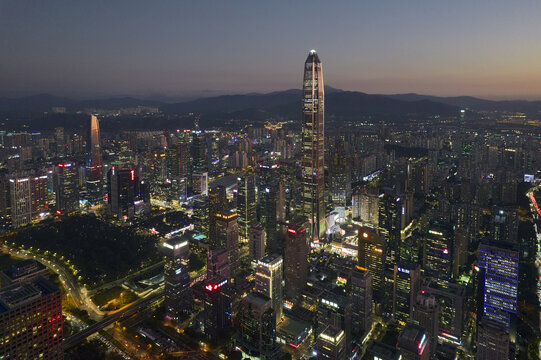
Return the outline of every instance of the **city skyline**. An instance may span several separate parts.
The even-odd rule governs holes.
[[[274,91],[297,88],[301,80],[291,64],[298,63],[304,52],[314,48],[325,55],[327,83],[340,89],[384,94],[413,92],[441,96],[469,95],[497,99],[510,98],[541,99],[541,69],[537,61],[540,54],[536,44],[537,22],[535,16],[541,9],[541,4],[525,1],[521,5],[497,2],[488,7],[481,4],[433,2],[430,6],[391,1],[385,4],[362,4],[347,2],[339,6],[323,3],[308,9],[299,4],[257,4],[241,1],[226,6],[207,2],[189,3],[163,2],[158,6],[119,1],[102,8],[97,3],[77,4],[54,0],[44,5],[27,5],[19,3],[5,3],[0,6],[0,33],[9,35],[0,38],[1,45],[11,55],[1,58],[0,96],[15,96],[46,93],[64,96],[85,97],[126,95],[141,96],[160,94],[171,96],[197,96]],[[310,30],[303,25],[305,17],[318,24],[320,37],[309,39]]]

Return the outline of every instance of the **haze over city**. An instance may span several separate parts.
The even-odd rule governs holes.
[[[541,49],[538,45],[540,2],[536,1],[393,1],[312,1],[308,7],[304,1],[162,1],[158,3],[145,1],[102,1],[80,2],[56,1],[41,2],[1,1],[0,6],[0,44],[3,55],[0,59],[0,95],[18,96],[42,93],[75,97],[93,97],[127,95],[146,96],[153,94],[195,96],[277,91],[300,87],[301,78],[295,64],[302,60],[305,52],[313,48],[318,50],[325,62],[326,83],[339,89],[386,94],[412,92],[431,95],[451,96],[468,95],[494,99],[541,99]]]

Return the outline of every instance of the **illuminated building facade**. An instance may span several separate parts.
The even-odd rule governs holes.
[[[0,359],[63,359],[63,322],[60,290],[57,286],[40,276],[30,281],[14,284],[0,290]]]
[[[516,314],[517,308],[518,287],[519,279],[519,257],[518,252],[513,249],[511,245],[504,247],[505,243],[498,243],[498,246],[483,244],[479,245],[478,258],[478,265],[480,269],[482,291],[483,317],[501,323],[508,329],[511,321],[511,315]]]
[[[167,316],[176,321],[187,315],[191,312],[192,304],[192,297],[190,285],[189,266],[189,242],[187,237],[180,236],[167,239],[162,243],[160,249],[164,256],[164,303]]]
[[[227,212],[221,212],[216,215],[216,223],[217,243],[226,249],[228,253],[230,270],[231,274],[231,279],[234,279],[240,269],[239,246],[239,242],[238,217],[237,213]]]
[[[438,342],[439,330],[439,317],[440,309],[439,304],[434,297],[426,294],[426,292],[421,291],[417,296],[412,308],[411,322],[420,326],[425,329],[428,337],[429,351],[432,356],[436,351],[436,347]]]
[[[509,333],[501,323],[491,320],[487,318],[483,318],[477,325],[477,349],[476,360],[505,360],[510,359],[510,340]]]
[[[138,213],[150,210],[150,204],[146,202],[142,192],[141,182],[136,169],[134,165],[128,164],[113,165],[108,173],[108,204],[110,213],[119,218],[130,218]]]
[[[231,312],[232,300],[229,291],[229,280],[218,276],[205,280],[204,287],[204,309],[205,313],[204,318],[204,333],[213,344],[217,344],[221,339],[225,337],[231,328]]]
[[[55,165],[54,170],[54,178],[53,185],[56,197],[56,210],[62,214],[68,214],[78,210],[79,206],[78,168],[74,162],[62,162]]]
[[[101,183],[103,179],[102,168],[103,165],[102,160],[101,145],[100,134],[99,121],[96,115],[91,115],[90,128],[90,144],[91,168],[91,172],[90,181],[97,182]]]
[[[454,239],[452,230],[448,227],[432,224],[429,228],[426,236],[423,254],[423,266],[427,275],[432,277],[436,277],[443,280],[449,280],[451,275],[453,246]]]
[[[238,220],[239,226],[240,243],[247,243],[249,239],[249,230],[250,226],[255,225],[257,221],[256,207],[257,207],[256,191],[255,176],[252,174],[244,174],[238,178],[237,210],[239,216]]]
[[[347,284],[352,301],[352,330],[354,336],[361,336],[369,332],[372,327],[372,277],[367,269],[357,265],[351,270]]]
[[[249,241],[249,254],[251,262],[255,262],[260,259],[265,255],[265,246],[266,242],[265,231],[261,224],[256,223],[248,229]]]
[[[344,330],[338,329],[331,326],[329,326],[317,336],[317,340],[316,347],[318,356],[317,359],[336,360],[344,360],[348,359],[348,353],[346,347],[346,338]]]
[[[420,289],[420,269],[419,265],[404,263],[399,263],[394,265],[393,310],[393,315],[399,326],[402,327],[409,321],[412,310],[417,294]]]
[[[238,344],[244,352],[252,356],[258,356],[264,359],[269,359],[278,353],[278,347],[275,343],[276,333],[276,317],[272,305],[271,299],[266,295],[256,292],[251,292],[241,300],[237,313],[238,329],[237,338]]]
[[[372,285],[374,297],[376,301],[380,302],[384,299],[385,280],[384,273],[386,257],[386,246],[385,239],[377,232],[371,228],[363,227],[359,229],[358,236],[358,263],[360,267],[368,269],[372,277]]]
[[[352,304],[347,296],[327,292],[320,297],[317,307],[317,313],[318,333],[321,333],[328,326],[338,329],[343,330],[345,334],[345,346],[348,351],[351,349],[352,332]]]
[[[282,302],[283,298],[282,281],[282,275],[283,261],[281,256],[277,255],[267,255],[259,260],[258,261],[255,276],[255,290],[260,293],[264,294],[271,299],[271,307],[274,309],[276,317],[276,322],[279,323],[282,317]]]
[[[324,87],[322,71],[322,65],[315,50],[311,50],[306,60],[304,67],[302,110],[302,162],[302,215],[308,219],[310,226],[308,230],[314,242],[325,238],[326,227],[325,220],[324,151]]]
[[[220,244],[218,242],[216,224],[217,218],[217,214],[226,209],[227,202],[226,197],[226,187],[219,185],[210,188],[208,194],[209,198],[208,211],[208,233],[209,241],[212,247],[220,247]]]
[[[288,227],[285,241],[285,254],[284,263],[285,269],[284,273],[285,277],[285,295],[289,298],[295,298],[306,285],[308,273],[308,255],[309,249],[307,229],[305,225],[307,221],[299,220],[289,225]]]

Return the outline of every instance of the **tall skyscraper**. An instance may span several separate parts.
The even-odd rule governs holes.
[[[279,346],[275,343],[276,333],[276,318],[271,300],[268,296],[257,292],[251,292],[241,300],[238,311],[237,320],[239,330],[237,334],[238,345],[242,348],[245,353],[265,359],[270,359],[274,358],[278,351]]]
[[[512,314],[516,314],[517,306],[519,275],[519,257],[518,252],[514,250],[512,245],[498,242],[497,246],[486,244],[479,245],[478,263],[480,270],[482,293],[483,317],[500,323],[507,329],[510,324]]]
[[[398,338],[397,345],[404,360],[428,360],[430,355],[429,350],[428,335],[423,327],[413,324],[407,324],[401,332]]]
[[[228,251],[230,271],[231,271],[231,279],[234,279],[240,269],[239,248],[239,236],[238,223],[237,221],[238,217],[237,213],[232,213],[228,211],[224,212],[221,212],[216,215],[216,223],[217,243]]]
[[[504,325],[495,321],[493,321],[487,318],[483,318],[478,324],[477,329],[477,349],[476,360],[504,360],[509,359],[509,346],[510,348],[509,334]]]
[[[180,236],[167,239],[162,244],[160,249],[164,256],[164,284],[165,282],[164,291],[165,297],[164,302],[167,316],[174,320],[178,320],[184,315],[189,315],[192,304],[192,298],[190,285],[189,266],[189,242],[187,238]]]
[[[31,281],[14,284],[0,290],[0,359],[63,359],[63,322],[60,289],[44,277],[39,276]]]
[[[414,264],[400,263],[394,265],[394,272],[393,307],[393,314],[400,328],[408,322],[417,294],[420,289],[420,267]]]
[[[90,140],[91,172],[91,181],[97,181],[101,182],[103,178],[102,169],[103,164],[102,159],[100,136],[99,121],[96,115],[91,115],[90,134]]]
[[[429,347],[429,351],[432,356],[435,353],[438,340],[439,330],[439,316],[440,308],[438,303],[434,297],[422,292],[417,295],[415,303],[412,308],[412,314],[411,319],[412,323],[416,324],[424,328],[427,332]]]
[[[285,295],[290,298],[295,298],[306,285],[308,273],[308,251],[309,247],[306,226],[306,220],[303,218],[294,222],[288,227],[285,242],[285,254],[284,263],[285,269],[284,273],[285,279]]]
[[[302,108],[302,176],[303,180],[302,195],[302,214],[308,218],[310,226],[309,230],[312,241],[318,241],[325,238],[326,226],[325,222],[324,175],[324,85],[322,71],[322,65],[315,50],[311,50],[305,62],[304,69]]]
[[[217,185],[210,188],[208,192],[209,199],[208,210],[208,233],[209,243],[216,248],[221,246],[217,241],[216,222],[216,216],[218,213],[227,209],[226,188],[221,185]]]
[[[440,225],[432,224],[429,227],[424,246],[423,257],[423,266],[427,275],[444,280],[449,280],[451,273],[451,265],[454,239],[452,230],[448,227]]]
[[[265,255],[265,231],[262,225],[257,223],[250,227],[248,232],[249,234],[249,256],[251,262],[256,262],[260,259]]]
[[[219,340],[226,336],[231,327],[231,311],[232,301],[229,289],[229,280],[216,276],[205,281],[204,286],[204,332],[205,334],[213,344],[217,344]]]
[[[226,279],[230,279],[231,275],[229,261],[229,255],[227,250],[223,248],[218,249],[209,249],[207,260],[207,278],[209,279],[213,277],[218,276],[222,277]]]
[[[239,217],[238,221],[239,223],[239,234],[241,243],[247,243],[249,239],[249,228],[257,222],[256,205],[257,207],[255,175],[247,173],[249,174],[244,174],[238,178],[237,210]]]
[[[319,335],[328,326],[345,331],[345,342],[347,351],[351,350],[352,342],[352,303],[347,296],[338,294],[328,291],[321,296],[317,305],[317,319],[318,327],[317,332]]]
[[[277,255],[268,255],[257,261],[259,262],[256,268],[255,279],[255,290],[266,295],[271,299],[272,307],[275,311],[277,324],[281,321],[282,313],[282,301],[283,297],[282,282],[282,273],[283,261],[281,256]]]
[[[354,336],[362,336],[370,331],[372,326],[372,277],[367,269],[357,265],[351,270],[349,279],[347,284],[349,288],[353,305],[352,308],[352,330]]]
[[[374,299],[379,303],[383,302],[385,285],[385,278],[384,274],[386,255],[386,246],[385,239],[373,229],[365,227],[363,227],[359,230],[358,245],[358,262],[360,267],[368,269],[372,277],[372,283]]]
[[[335,360],[344,360],[348,359],[348,353],[346,349],[346,338],[344,330],[336,328],[331,326],[327,326],[317,337],[316,346],[318,355],[316,359]]]
[[[54,183],[53,185],[56,196],[56,206],[57,212],[64,214],[73,212],[79,209],[79,204],[78,173],[78,168],[74,162],[60,162],[54,168]]]
[[[114,165],[108,173],[108,199],[109,211],[117,217],[131,218],[138,213],[150,210],[150,204],[146,201],[144,194],[141,190],[141,186],[143,182],[139,181],[138,173],[134,165],[128,164]]]

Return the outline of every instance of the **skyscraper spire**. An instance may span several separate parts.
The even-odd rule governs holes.
[[[315,50],[311,50],[305,62],[304,69],[302,108],[302,175],[303,179],[302,204],[302,214],[307,217],[310,223],[310,233],[312,240],[316,242],[325,237],[326,228],[325,221],[324,182],[324,87],[321,62]]]

